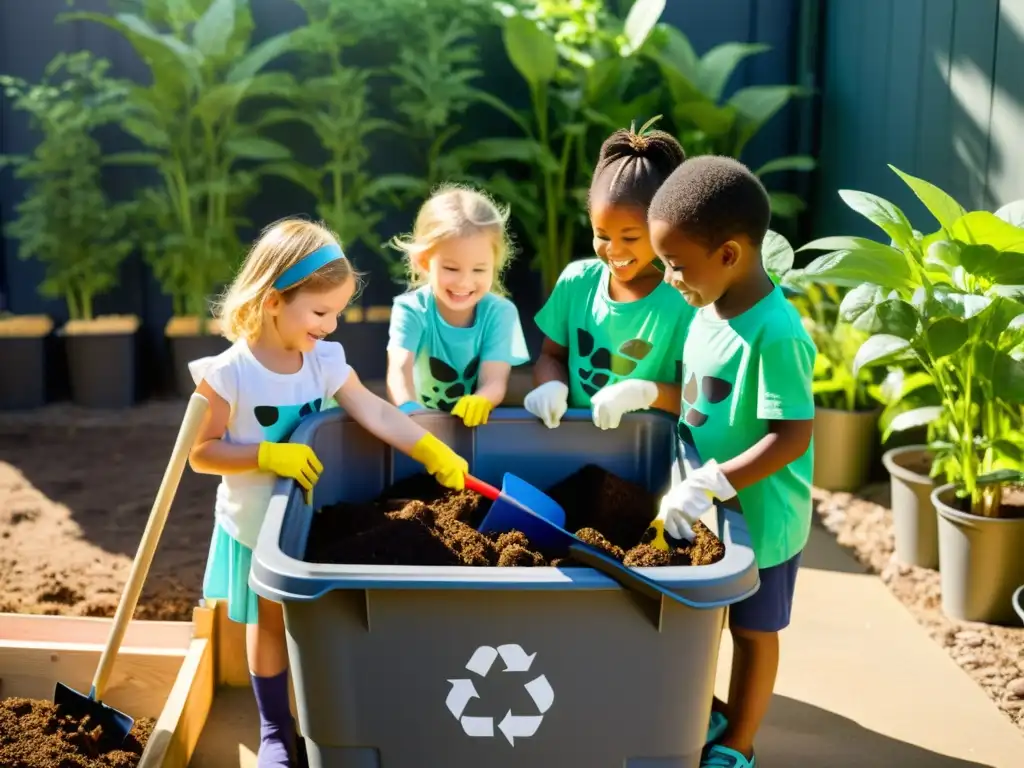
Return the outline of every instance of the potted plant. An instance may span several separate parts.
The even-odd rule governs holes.
[[[43,406],[46,401],[46,340],[53,327],[53,320],[47,315],[20,315],[6,314],[0,317],[0,357],[5,363],[0,369],[0,410],[26,410]]]
[[[812,387],[816,404],[814,454],[814,485],[833,492],[855,490],[865,483],[869,475],[880,408],[880,388],[874,384],[868,372],[853,375],[853,359],[865,335],[839,319],[840,294],[833,286],[817,286],[807,279],[803,270],[792,268],[795,256],[792,248],[784,236],[769,230],[762,245],[762,258],[766,271],[799,311],[803,322],[818,350]]]
[[[926,237],[914,231],[902,211],[887,200],[863,192],[841,191],[844,202],[880,227],[893,241],[889,245],[858,237],[825,238],[805,247],[831,251],[806,267],[805,274],[817,280],[857,286],[858,298],[847,306],[846,319],[858,318],[872,333],[857,353],[855,369],[914,361],[937,383],[940,393],[938,439],[931,444],[936,474],[947,481],[931,493],[939,519],[939,551],[943,611],[954,619],[1003,623],[1013,620],[1011,596],[1024,577],[1024,443],[1021,415],[1024,402],[1024,302],[1024,230],[987,211],[967,212],[947,194],[928,182],[895,170],[936,219],[940,228]],[[932,408],[913,417],[927,423],[937,412]]]
[[[294,47],[298,30],[287,31],[251,45],[254,26],[248,1],[214,0],[205,4],[181,3],[172,14],[154,4],[146,4],[139,14],[82,12],[62,14],[61,21],[87,20],[104,24],[122,35],[151,70],[152,84],[129,89],[120,125],[140,142],[145,151],[121,153],[109,159],[113,162],[151,166],[159,172],[160,184],[140,192],[139,213],[146,231],[143,249],[159,283],[172,302],[172,316],[164,329],[171,345],[176,387],[182,395],[195,390],[186,366],[190,359],[218,353],[229,345],[210,317],[209,297],[231,278],[245,251],[237,233],[245,205],[258,189],[266,164],[292,158],[287,147],[260,134],[261,124],[240,120],[241,109],[254,97],[287,96],[295,86],[294,78],[283,72],[264,72],[268,65]]]
[[[884,451],[882,461],[890,479],[890,505],[893,517],[895,559],[901,563],[937,570],[939,561],[937,516],[931,498],[941,466],[934,461],[930,445],[937,442],[946,427],[939,391],[930,374],[908,362],[906,369],[893,366],[882,387],[886,405],[880,417],[883,445],[889,444],[893,436],[907,436],[898,444]]]
[[[842,297],[836,286],[804,283],[802,292],[790,299],[801,313],[801,318],[817,349],[812,388],[815,400],[814,486],[830,491],[855,491],[867,483],[877,441],[878,420],[881,409],[879,389],[868,370],[854,371],[854,358],[867,335],[839,318],[839,308]]]
[[[20,258],[38,258],[45,265],[45,275],[39,289],[43,296],[64,299],[69,319],[60,332],[65,339],[73,402],[90,407],[124,407],[135,401],[136,365],[135,344],[139,321],[136,316],[95,316],[94,298],[116,286],[121,264],[133,247],[125,235],[129,204],[110,204],[101,186],[102,151],[91,132],[116,118],[127,89],[105,76],[110,63],[85,52],[58,55],[48,66],[41,82],[33,86],[18,78],[4,77],[0,81],[16,109],[26,111],[42,138],[31,155],[9,158],[17,176],[30,184],[25,197],[16,208],[18,216],[8,230],[20,243]]]

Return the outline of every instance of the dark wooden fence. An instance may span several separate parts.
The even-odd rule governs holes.
[[[879,194],[900,205],[921,231],[937,226],[886,163],[933,182],[954,196],[967,208],[993,208],[1024,197],[1024,0],[829,0],[823,45],[820,171],[817,176],[813,228],[816,234],[866,234],[875,238],[879,231],[841,204],[836,189],[854,188]]]

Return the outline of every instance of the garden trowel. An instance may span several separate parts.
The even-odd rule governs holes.
[[[62,711],[78,720],[88,716],[92,726],[101,725],[101,732],[98,740],[100,748],[108,751],[116,748],[122,743],[134,724],[132,717],[102,702],[102,698],[121,643],[136,607],[188,457],[209,404],[202,395],[193,394],[190,399],[136,555],[115,614],[109,635],[94,676],[89,694],[83,694],[57,681],[53,701]]]

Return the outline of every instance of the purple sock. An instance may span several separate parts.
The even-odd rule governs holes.
[[[294,725],[289,706],[288,683],[288,672],[286,670],[275,677],[259,677],[251,674],[252,684],[260,716],[260,744],[257,763],[257,768],[290,768],[289,750],[294,738]]]

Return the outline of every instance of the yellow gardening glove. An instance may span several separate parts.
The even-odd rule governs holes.
[[[324,468],[311,446],[295,443],[275,443],[266,441],[259,444],[258,465],[261,470],[271,472],[281,477],[293,478],[305,491],[306,503],[312,505],[312,490]]]
[[[427,471],[436,478],[439,483],[454,490],[462,490],[464,486],[465,476],[468,471],[468,463],[448,446],[428,431],[416,444],[412,449],[409,454],[413,459],[423,464]]]
[[[462,418],[466,427],[475,427],[487,423],[489,415],[494,406],[488,399],[480,395],[470,394],[460,398],[451,412],[455,416]]]

